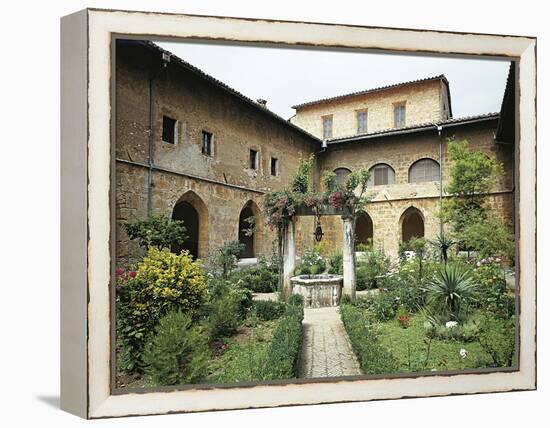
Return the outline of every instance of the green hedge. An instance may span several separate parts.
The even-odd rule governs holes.
[[[376,328],[373,324],[367,313],[364,309],[348,304],[342,304],[340,307],[341,317],[355,353],[359,361],[362,370],[364,374],[382,374],[394,372],[398,370],[398,363],[391,353],[381,345],[377,335]]]
[[[270,321],[281,317],[285,312],[286,305],[284,303],[276,301],[267,301],[259,300],[253,302],[253,308],[254,312],[259,319],[263,321]]]
[[[264,377],[265,380],[286,379],[297,377],[297,369],[301,346],[302,336],[303,304],[302,299],[292,299],[287,305],[285,313],[275,329],[267,354],[267,358]]]

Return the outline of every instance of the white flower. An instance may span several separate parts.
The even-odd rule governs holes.
[[[448,328],[452,328],[457,326],[459,324],[455,321],[448,321],[447,323],[446,321],[445,327]]]
[[[462,359],[463,357],[463,359],[467,358],[468,355],[468,351],[466,349],[462,348],[463,349],[460,349],[459,353]]]

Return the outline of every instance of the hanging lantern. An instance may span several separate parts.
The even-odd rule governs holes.
[[[320,215],[317,215],[316,220],[316,225],[314,233],[315,238],[317,242],[320,242],[322,239],[324,234],[322,228],[320,220]]]

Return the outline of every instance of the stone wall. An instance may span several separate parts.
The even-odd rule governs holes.
[[[239,215],[244,206],[251,200],[260,217],[265,192],[280,189],[287,185],[298,166],[300,158],[307,158],[312,151],[318,150],[319,142],[281,120],[276,119],[258,106],[254,106],[214,84],[192,70],[170,63],[166,69],[160,72],[161,57],[143,46],[127,44],[117,47],[116,102],[116,190],[117,258],[119,264],[127,264],[140,252],[135,243],[129,243],[122,226],[123,221],[145,218],[147,214],[147,170],[149,111],[149,76],[158,73],[153,85],[154,123],[152,206],[153,212],[171,214],[176,203],[182,199],[190,202],[199,214],[200,239],[199,244],[199,257],[204,258],[212,250],[228,241],[238,239]],[[266,225],[264,218],[256,218],[256,254],[269,253],[275,238]],[[162,115],[178,120],[175,145],[162,141]],[[212,157],[201,153],[202,130],[213,133],[214,150]],[[249,169],[249,149],[258,150],[260,160],[257,171]],[[270,167],[271,157],[278,158],[278,174],[272,177]]]
[[[367,192],[371,200],[367,207],[367,211],[373,223],[373,243],[375,248],[382,249],[391,256],[395,258],[401,239],[403,214],[408,208],[413,207],[419,210],[424,220],[425,238],[434,239],[440,231],[440,222],[437,215],[440,209],[440,189],[439,182],[409,183],[409,169],[418,159],[429,158],[439,161],[439,145],[440,139],[434,127],[434,131],[394,136],[388,136],[355,142],[330,145],[328,149],[319,159],[320,177],[324,172],[344,167],[353,171],[363,167],[370,168],[379,163],[389,164],[395,170],[395,184],[371,187]],[[447,155],[447,140],[468,140],[472,149],[481,151],[503,164],[505,173],[501,181],[496,184],[491,195],[487,196],[487,205],[498,216],[508,224],[512,225],[514,213],[513,170],[514,160],[513,147],[496,144],[493,140],[493,132],[496,126],[496,120],[489,120],[483,123],[464,125],[443,130],[441,137],[442,144],[443,190],[449,180],[450,162]],[[337,217],[325,217],[321,219],[326,240],[335,251],[342,247],[342,220]],[[442,197],[448,197],[444,190]]]
[[[251,206],[256,216],[255,254],[270,254],[276,237],[267,226],[262,210],[265,193],[288,185],[302,158],[320,150],[319,142],[216,84],[195,71],[172,63],[162,72],[159,53],[134,44],[117,47],[116,102],[116,239],[117,262],[120,266],[132,263],[141,252],[135,243],[129,241],[122,227],[123,221],[146,218],[147,214],[149,95],[149,76],[156,75],[153,86],[154,112],[152,195],[152,212],[171,215],[177,201],[187,201],[197,211],[199,219],[199,257],[206,258],[211,251],[224,243],[238,238],[240,213],[244,206]],[[381,163],[389,164],[395,171],[395,184],[368,189],[372,200],[367,209],[373,223],[375,246],[395,257],[401,237],[402,213],[410,207],[418,209],[423,217],[426,238],[433,239],[439,231],[438,217],[440,188],[438,182],[408,184],[409,167],[419,159],[430,158],[442,163],[444,186],[448,180],[449,162],[446,152],[447,139],[467,139],[473,147],[504,163],[505,176],[489,197],[489,204],[499,216],[511,223],[513,216],[513,147],[494,144],[493,133],[498,121],[493,119],[477,124],[463,125],[445,129],[440,139],[436,131],[416,132],[398,136],[382,136],[355,142],[332,144],[317,157],[314,174],[316,187],[320,189],[320,178],[324,172],[343,167],[353,170]],[[370,95],[358,100],[335,103],[335,133],[354,134],[356,129],[354,108],[369,107],[369,130],[391,127],[393,102],[407,100],[407,121],[427,122],[440,119],[444,111],[446,87],[439,79]],[[323,241],[326,251],[341,250],[343,233],[341,218],[333,216],[320,218],[325,234]],[[301,217],[296,220],[296,248],[298,257],[314,244],[314,217]],[[176,143],[170,144],[162,141],[162,115],[178,120]],[[305,109],[300,126],[319,136],[318,106]],[[212,156],[201,154],[201,135],[203,130],[214,134],[214,148]],[[260,158],[258,171],[249,169],[249,149],[258,150]],[[270,174],[270,157],[279,159],[278,176]],[[439,158],[440,141],[444,141],[442,159]]]
[[[301,127],[321,139],[323,138],[323,116],[332,115],[333,119],[333,139],[357,134],[357,111],[367,111],[367,129],[369,133],[392,128],[394,127],[394,104],[404,102],[406,106],[406,126],[423,123],[436,122],[447,118],[448,111],[446,90],[446,86],[440,79],[436,79],[364,94],[297,108],[296,115],[291,118],[291,122]],[[447,109],[444,113],[444,105]]]

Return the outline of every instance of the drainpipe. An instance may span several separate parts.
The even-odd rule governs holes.
[[[319,173],[318,168],[318,156],[316,155],[323,153],[327,150],[327,142],[324,138],[322,141],[322,147],[320,151],[315,152],[315,160],[314,160],[316,164],[314,170],[314,181],[313,183],[314,191],[318,190],[317,187],[317,182],[320,181]]]
[[[153,165],[154,128],[154,80],[160,76],[162,72],[166,69],[168,64],[170,61],[170,54],[163,52],[162,57],[162,64],[160,69],[149,77],[148,88],[149,110],[149,120],[148,133],[149,137],[148,146],[148,153],[147,164],[148,168],[147,185],[147,214],[150,215],[152,211],[152,187]]]
[[[443,169],[442,148],[443,144],[441,136],[442,129],[442,125],[435,125],[438,133],[439,141],[439,160],[440,170],[439,175],[440,193],[439,197],[440,207],[440,212],[442,211],[443,199]],[[443,237],[443,221],[440,215],[440,236]]]

